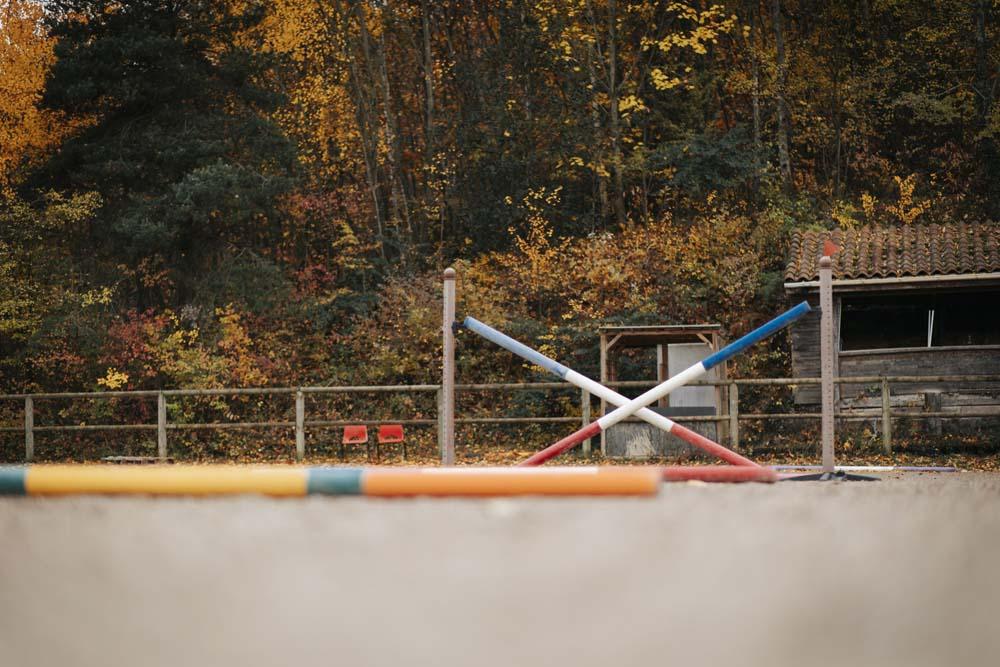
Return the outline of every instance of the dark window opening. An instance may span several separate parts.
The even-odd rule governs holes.
[[[946,293],[905,294],[887,294],[843,298],[841,309],[841,349],[845,351],[856,350],[926,347],[1000,345],[1000,291],[967,291]]]

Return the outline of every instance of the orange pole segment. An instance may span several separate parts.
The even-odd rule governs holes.
[[[471,468],[380,469],[370,468],[365,471],[362,483],[362,494],[368,496],[503,496],[536,495],[656,495],[662,478],[658,467],[571,467],[546,469],[536,468]]]

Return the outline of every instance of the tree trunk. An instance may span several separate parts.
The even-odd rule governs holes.
[[[989,53],[986,30],[987,16],[991,4],[990,0],[977,0],[975,15],[976,28],[975,33],[977,113],[980,128],[985,127],[988,121],[992,104],[993,91],[990,83],[989,60]]]
[[[773,29],[775,34],[777,79],[776,86],[776,96],[779,133],[778,139],[779,167],[785,189],[792,189],[792,172],[790,155],[791,133],[789,110],[787,104],[787,69],[781,11],[780,0],[772,0]]]
[[[373,44],[360,4],[355,4],[354,10],[359,22],[363,53],[373,80],[377,81],[383,104],[383,132],[387,148],[386,167],[389,185],[392,219],[397,228],[404,228],[408,237],[407,241],[412,242],[412,234],[405,194],[399,174],[399,168],[401,161],[401,147],[399,142],[385,55],[385,29],[381,34],[373,52]]]
[[[425,160],[427,165],[432,164],[434,153],[434,128],[433,124],[434,108],[434,65],[431,46],[430,12],[427,0],[421,0],[422,17],[423,61],[425,92]]]
[[[625,214],[623,184],[623,161],[621,149],[621,133],[619,109],[619,100],[617,80],[617,23],[616,0],[608,0],[608,69],[610,117],[614,187],[613,200],[616,220],[619,225],[625,224]]]
[[[375,219],[379,253],[382,260],[386,260],[384,231],[385,223],[379,192],[377,157],[377,139],[374,138],[372,118],[374,114],[371,95],[363,86],[364,79],[358,69],[358,63],[351,45],[353,41],[347,16],[338,0],[333,6],[337,14],[336,19],[323,12],[327,23],[335,31],[340,28],[343,46],[343,55],[349,66],[349,76],[354,93],[354,107],[361,141],[367,181],[372,200]]]
[[[600,108],[595,95],[592,99],[591,106],[591,116],[593,132],[593,161],[596,166],[603,166],[605,157],[603,133],[601,127]],[[597,198],[599,205],[599,215],[597,216],[600,226],[606,224],[609,208],[609,200],[606,176],[597,169],[594,169],[597,188]],[[588,70],[592,92],[596,94],[598,87],[597,75],[595,69],[595,60],[597,56],[593,45],[588,45],[587,51],[588,55]]]

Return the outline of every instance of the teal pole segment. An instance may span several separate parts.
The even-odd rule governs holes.
[[[316,467],[307,469],[307,494],[332,495],[362,495],[362,484],[363,470],[359,468]]]
[[[20,466],[0,466],[0,495],[26,495],[25,480],[28,468]]]

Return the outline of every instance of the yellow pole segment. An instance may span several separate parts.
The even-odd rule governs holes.
[[[113,494],[186,495],[259,494],[273,496],[305,496],[307,489],[307,470],[302,468],[284,467],[178,466],[118,467],[66,465],[34,466],[27,469],[25,487],[27,495]]]

